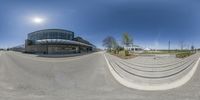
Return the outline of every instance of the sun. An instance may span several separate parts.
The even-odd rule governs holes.
[[[39,17],[35,17],[34,19],[33,17],[33,22],[38,24],[43,23],[44,19]]]

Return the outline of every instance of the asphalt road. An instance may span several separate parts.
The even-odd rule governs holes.
[[[181,87],[169,90],[163,91],[141,91],[133,89],[128,88],[118,83],[113,77],[109,71],[107,64],[105,60],[102,52],[99,52],[91,54],[80,56],[64,58],[45,58],[24,54],[17,53],[13,52],[0,52],[0,100],[123,100],[185,100],[200,100],[200,65],[195,74],[190,81]]]

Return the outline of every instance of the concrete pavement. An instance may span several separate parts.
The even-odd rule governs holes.
[[[0,51],[0,57],[2,55],[3,51]]]
[[[148,59],[150,60],[151,64],[143,64],[142,62],[146,63],[146,58],[138,58],[141,60],[136,59],[136,58],[131,60],[135,60],[137,61],[125,60],[116,57],[109,54],[106,54],[105,58],[109,66],[109,68],[111,72],[115,78],[117,80],[123,85],[134,89],[145,90],[165,90],[179,87],[189,81],[195,72],[200,60],[200,55],[196,54],[181,60],[177,62],[177,60],[169,62],[165,60],[169,59],[161,59],[163,58],[154,59],[154,57],[149,57]],[[169,63],[162,63],[155,61],[158,60],[164,60],[163,62],[167,62]]]
[[[128,88],[118,83],[113,77],[108,69],[108,67],[102,52],[86,55],[78,57],[66,58],[45,58],[13,52],[4,52],[0,57],[0,100],[122,100],[160,100],[199,100],[200,96],[200,65],[197,69],[197,71],[190,81],[181,87],[165,91],[152,91],[150,92],[146,91],[142,91]]]

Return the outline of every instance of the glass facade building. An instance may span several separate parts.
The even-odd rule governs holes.
[[[91,51],[96,47],[89,42],[79,37],[77,38],[74,37],[74,32],[66,30],[60,29],[44,29],[46,30],[41,30],[33,32],[28,34],[27,40],[25,42],[25,50],[26,52],[37,53],[56,53],[75,53],[84,51],[89,52],[87,51]],[[86,42],[83,42],[84,41]]]
[[[28,34],[28,40],[34,41],[33,42],[37,40],[50,39],[57,39],[72,40],[74,37],[74,32],[69,31],[65,30],[55,29],[49,29],[45,30],[42,30],[34,32]]]

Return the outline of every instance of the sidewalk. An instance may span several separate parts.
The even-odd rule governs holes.
[[[83,53],[69,54],[36,54],[38,58],[39,57],[43,57],[56,58],[69,57],[81,56],[84,55],[93,53],[95,52],[89,52],[87,53]]]

